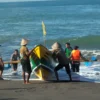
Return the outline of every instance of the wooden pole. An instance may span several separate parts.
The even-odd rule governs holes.
[[[5,61],[4,64],[13,64],[20,63],[20,60],[16,61]]]

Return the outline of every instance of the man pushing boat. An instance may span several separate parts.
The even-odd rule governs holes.
[[[59,82],[59,79],[57,71],[64,67],[65,67],[66,71],[66,72],[69,76],[70,81],[72,81],[70,68],[69,65],[69,61],[65,54],[65,53],[60,43],[56,42],[52,45],[52,49],[53,57],[54,55],[57,59],[59,63],[55,68],[54,70],[55,74],[56,77]]]

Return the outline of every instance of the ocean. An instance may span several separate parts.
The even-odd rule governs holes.
[[[46,30],[47,34],[45,38],[46,40],[46,47],[50,49],[52,44],[57,41],[61,43],[63,47],[64,48],[65,48],[65,44],[66,42],[70,42],[72,47],[76,45],[78,45],[85,56],[89,55],[93,55],[97,56],[100,55],[100,45],[99,47],[100,39],[100,6],[98,3],[94,3],[92,2],[91,4],[87,3],[80,4],[76,2],[76,3],[67,2],[64,0],[60,1],[49,1],[25,2],[5,3],[0,3],[0,50],[0,54],[2,57],[4,61],[9,61],[11,55],[15,49],[20,49],[20,43],[22,38],[27,38],[29,41],[28,49],[32,49],[35,45],[40,44],[44,44],[44,39],[42,29],[42,21],[44,21],[46,28]],[[11,69],[9,70],[4,71],[4,74],[11,72]],[[20,73],[20,78],[21,76],[21,66],[19,65],[20,67],[18,68]],[[97,66],[98,68],[98,63]]]

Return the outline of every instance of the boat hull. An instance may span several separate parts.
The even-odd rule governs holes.
[[[32,54],[30,56],[30,61],[33,73],[39,78],[42,80],[48,80],[50,78],[51,74],[55,73],[54,72],[54,67],[55,67],[57,63],[53,58],[49,50],[43,46],[41,45],[37,45],[33,50]]]

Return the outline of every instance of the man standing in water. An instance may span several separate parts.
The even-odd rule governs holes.
[[[82,56],[81,52],[78,48],[80,47],[76,46],[75,46],[73,51],[72,49],[72,52],[69,58],[71,58],[72,62],[72,68],[73,72],[79,72],[80,68],[79,69],[80,65],[80,62],[81,58],[86,61],[89,61],[87,59]]]
[[[22,39],[21,43],[20,54],[22,67],[23,73],[22,73],[24,81],[24,84],[29,84],[30,75],[32,71],[31,68],[29,57],[32,51],[31,49],[30,53],[28,49],[26,46],[28,44],[28,40],[24,39]],[[27,75],[24,74],[27,73]]]
[[[65,53],[67,58],[69,58],[73,49],[72,48],[70,45],[71,44],[67,42],[66,44]],[[70,60],[69,62],[71,66],[71,70],[72,68],[72,61]]]
[[[17,49],[16,48],[14,52],[11,56],[11,61],[17,61],[21,58],[20,57],[19,53]],[[13,71],[17,71],[18,63],[14,63],[13,65],[12,63],[13,69]]]

